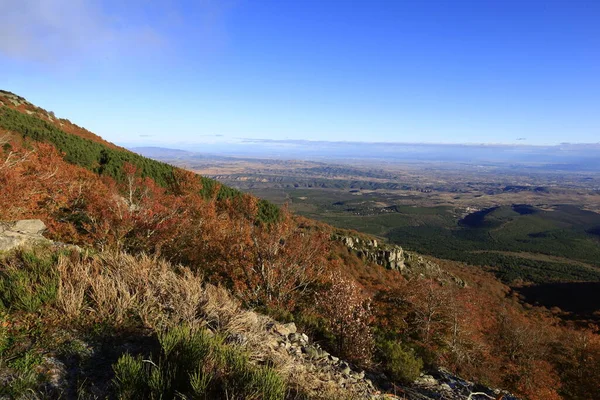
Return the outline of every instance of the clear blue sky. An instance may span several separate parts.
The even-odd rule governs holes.
[[[600,142],[600,0],[456,0],[438,1],[416,0],[199,0],[193,1],[137,0],[2,0],[0,18],[0,87],[16,93],[115,142],[197,143],[245,138],[413,142],[515,143],[546,144],[565,142]]]

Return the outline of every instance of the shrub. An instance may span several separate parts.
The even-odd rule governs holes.
[[[64,159],[69,163],[77,165],[104,176],[108,176],[122,183],[126,178],[123,167],[128,163],[136,167],[144,178],[150,178],[161,187],[168,188],[176,184],[177,169],[171,165],[150,159],[126,150],[114,147],[110,147],[105,143],[65,132],[47,121],[9,108],[5,106],[0,106],[0,128],[19,133],[24,139],[39,142],[50,143],[64,155]],[[201,183],[200,194],[209,199],[215,192],[218,200],[222,200],[242,197],[244,195],[239,190],[222,185],[211,179],[204,177],[196,176]],[[265,200],[260,200],[258,206],[258,217],[260,221],[269,223],[277,221],[279,217],[279,207]]]
[[[35,312],[44,304],[55,300],[58,288],[58,275],[54,265],[56,261],[55,255],[45,255],[41,252],[19,251],[13,257],[0,263],[0,306],[22,310],[29,312]]]
[[[332,273],[331,278],[331,287],[327,291],[320,293],[316,299],[316,303],[329,323],[331,332],[335,337],[335,345],[337,353],[355,362],[368,363],[372,355],[373,343],[373,337],[370,326],[372,313],[370,305],[371,301],[370,297],[366,296],[356,282],[350,278],[346,278]]]
[[[159,335],[160,351],[159,361],[145,360],[140,356],[134,357],[128,354],[122,356],[113,367],[115,374],[114,382],[118,397],[122,399],[148,398],[153,399],[186,398],[222,398],[275,400],[285,398],[286,388],[283,380],[272,368],[252,365],[245,354],[238,349],[225,344],[219,336],[211,335],[207,330],[195,330],[182,324]]]
[[[392,341],[386,341],[379,345],[379,348],[384,367],[386,372],[392,380],[404,383],[410,383],[419,377],[423,366],[423,361],[415,355],[413,350],[404,346],[398,342]]]

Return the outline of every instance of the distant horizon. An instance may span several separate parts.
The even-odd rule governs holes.
[[[600,143],[579,144],[569,143],[547,146],[523,144],[452,144],[368,142],[343,142],[296,140],[272,140],[247,140],[234,143],[206,143],[186,144],[168,143],[148,145],[120,143],[125,147],[149,157],[167,157],[179,154],[192,160],[197,155],[201,157],[207,156],[283,160],[307,160],[344,163],[360,160],[390,163],[414,162],[436,162],[481,165],[497,165],[543,168],[547,171],[555,170],[584,171],[600,172]]]
[[[596,142],[567,142],[543,144],[520,142],[513,143],[509,142],[504,143],[482,142],[413,142],[387,141],[352,141],[330,140],[290,139],[246,138],[234,138],[230,141],[222,140],[219,144],[235,143],[236,144],[255,144],[262,143],[285,144],[312,145],[310,144],[345,144],[352,145],[356,144],[379,145],[430,146],[445,146],[500,147],[540,147],[579,146],[599,146],[598,150],[600,151],[600,141]],[[178,150],[184,150],[186,149],[173,148],[169,146],[179,146],[215,144],[217,142],[204,142],[200,141],[192,142],[147,142],[142,141],[138,142],[115,142],[115,144],[124,147],[147,147],[166,148]]]

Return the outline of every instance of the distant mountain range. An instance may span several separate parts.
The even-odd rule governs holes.
[[[251,157],[289,159],[324,160],[335,160],[339,162],[358,160],[382,162],[429,162],[471,164],[534,168],[543,170],[600,171],[600,143],[578,144],[565,143],[557,145],[541,146],[501,144],[437,144],[413,143],[340,142],[289,140],[244,139],[236,143],[219,144],[185,145],[187,151],[179,150],[184,144],[176,144],[167,147],[139,147],[123,144],[127,147],[148,157],[185,157],[215,154],[222,156]]]

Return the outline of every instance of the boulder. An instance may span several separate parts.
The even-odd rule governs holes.
[[[273,330],[282,336],[287,337],[291,334],[297,332],[297,330],[296,325],[292,322],[293,323],[281,324],[277,323],[273,326]]]
[[[46,229],[45,223],[38,219],[31,219],[29,220],[21,220],[13,222],[0,222],[0,251],[8,251],[18,247],[26,246],[38,243],[53,243],[41,235]]]

